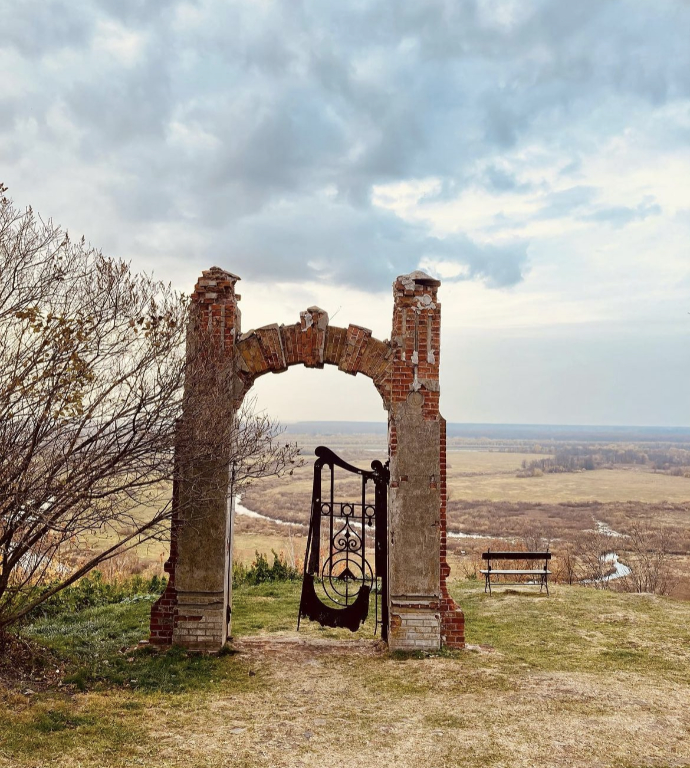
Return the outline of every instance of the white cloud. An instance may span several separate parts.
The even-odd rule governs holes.
[[[29,204],[105,250],[156,271],[189,291],[199,271],[215,263],[243,275],[245,296],[254,295],[258,316],[295,313],[313,303],[352,307],[348,322],[361,322],[388,336],[390,283],[396,275],[423,266],[443,277],[444,328],[508,334],[596,324],[601,335],[614,338],[622,326],[642,338],[652,328],[670,333],[685,312],[690,281],[690,45],[690,6],[678,0],[661,5],[632,0],[458,2],[369,0],[355,4],[199,1],[143,4],[135,0],[31,0],[18,4],[0,0],[0,68],[10,75],[0,79],[0,157],[2,179],[19,205]]]
[[[95,33],[91,42],[92,51],[96,55],[111,55],[118,63],[130,68],[140,62],[143,56],[148,36],[127,28],[116,22],[109,20],[102,20],[97,24]]]

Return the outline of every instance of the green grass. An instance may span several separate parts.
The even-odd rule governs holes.
[[[362,652],[331,650],[313,655],[314,646],[295,644],[268,651],[262,648],[214,657],[188,653],[177,647],[161,653],[137,643],[147,636],[150,602],[127,602],[41,618],[21,630],[47,647],[67,672],[66,685],[29,696],[0,691],[0,768],[68,767],[111,768],[134,765],[203,767],[278,764],[292,765],[317,751],[323,764],[333,751],[352,760],[349,738],[342,734],[344,718],[372,748],[360,744],[363,765],[377,765],[376,750],[396,750],[402,738],[413,736],[408,748],[419,761],[426,754],[437,765],[505,766],[522,754],[520,745],[553,738],[535,730],[532,710],[523,706],[534,694],[547,696],[543,714],[558,740],[562,728],[595,730],[600,759],[610,745],[605,723],[612,710],[600,691],[627,691],[629,713],[656,729],[670,706],[670,725],[661,727],[664,751],[685,735],[680,719],[690,682],[690,605],[648,595],[630,595],[555,585],[548,599],[531,589],[497,590],[489,597],[478,583],[453,584],[452,593],[465,612],[469,650],[418,654]],[[234,593],[233,632],[235,637],[294,632],[301,584],[287,582],[238,587]],[[371,625],[354,635],[305,623],[300,638],[371,639]],[[616,730],[638,753],[643,739]],[[664,691],[663,710],[654,703],[655,691]],[[486,702],[497,704],[487,725]],[[189,735],[195,747],[183,752]],[[160,737],[169,751],[160,755]],[[646,688],[635,701],[639,685]]]
[[[192,653],[175,647],[161,653],[148,646],[138,646],[139,641],[147,638],[151,599],[101,606],[40,618],[23,628],[23,633],[64,659],[68,674],[64,681],[82,691],[115,687],[153,692],[180,693],[218,687],[223,679],[223,685],[242,686],[248,684],[247,671],[239,661],[229,656],[216,657]],[[232,624],[233,637],[265,633],[291,632],[296,629],[301,583],[287,581],[240,586],[234,589]],[[309,621],[303,621],[300,631],[303,636],[328,639],[373,638],[373,622],[370,618],[357,633],[321,627]],[[259,681],[253,676],[250,682],[255,688]]]
[[[550,598],[527,588],[496,590],[492,596],[485,595],[482,587],[471,582],[458,582],[452,593],[465,612],[467,641],[472,646],[488,646],[515,663],[534,670],[590,671],[594,669],[632,671],[643,668],[680,682],[690,682],[690,668],[687,663],[690,640],[690,624],[686,621],[687,603],[645,595],[615,594],[589,589],[554,586]],[[148,636],[149,601],[108,605],[39,619],[22,631],[63,658],[69,671],[66,682],[75,684],[80,690],[111,686],[148,691],[181,692],[205,689],[220,677],[233,684],[246,683],[246,670],[239,668],[232,657],[209,657],[174,648],[162,653],[137,643]],[[294,582],[277,582],[235,588],[232,623],[233,637],[295,631],[301,584]],[[321,627],[303,620],[300,635],[328,639],[374,638],[371,617],[357,633]],[[391,654],[391,659],[401,661],[425,654]]]
[[[302,582],[276,582],[260,584],[255,586],[244,586],[233,589],[232,637],[258,633],[263,631],[273,633],[277,632],[295,630],[297,622],[297,609]]]
[[[232,635],[236,637],[265,633],[287,632],[296,630],[301,587],[301,582],[290,581],[259,584],[255,586],[242,586],[233,590]],[[300,634],[306,637],[316,637],[328,639],[374,638],[374,608],[372,597],[369,617],[356,633],[347,630],[324,627],[305,619],[301,621]]]
[[[534,670],[582,672],[641,671],[654,672],[676,682],[690,683],[690,625],[687,620],[688,603],[650,595],[620,594],[590,589],[553,586],[551,597],[525,590],[496,590],[492,596],[484,595],[483,588],[456,584],[453,595],[465,612],[467,642],[472,645],[488,645],[512,660]]]
[[[42,697],[30,708],[17,712],[0,714],[0,730],[2,751],[13,753],[18,756],[50,757],[75,748],[86,742],[104,755],[116,755],[133,748],[142,731],[131,721],[131,716],[126,712],[120,712],[116,705],[107,713],[91,707],[76,707],[68,697],[53,694]]]
[[[79,690],[100,690],[114,687],[152,692],[180,693],[212,688],[215,681],[223,680],[228,684],[242,687],[247,681],[247,670],[226,654],[218,657],[189,653],[177,646],[161,653],[148,646],[138,646],[139,641],[147,637],[151,602],[135,602],[89,608],[82,611],[38,620],[24,629],[25,634],[58,654],[64,659],[68,673],[64,683],[74,685]],[[255,688],[259,681],[252,678],[252,684]]]

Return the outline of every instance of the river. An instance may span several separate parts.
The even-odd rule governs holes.
[[[581,583],[607,582],[627,576],[631,573],[631,569],[619,560],[617,553],[609,552],[602,556],[602,563],[610,563],[613,569],[611,573],[596,580],[585,580]],[[238,494],[235,499],[235,514],[274,523],[279,525],[306,528],[305,524],[274,518],[257,512],[248,508],[242,504],[241,495]],[[465,533],[460,531],[447,531],[447,537],[452,538],[495,539],[492,535]],[[599,530],[606,528],[605,532],[613,537],[623,535],[613,531],[597,520]]]

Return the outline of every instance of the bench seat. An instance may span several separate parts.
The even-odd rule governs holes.
[[[550,574],[553,573],[549,570],[542,569],[534,570],[516,569],[512,570],[508,569],[492,569],[488,570],[480,570],[480,573],[485,574],[514,575],[537,575]]]
[[[532,577],[532,582],[540,585],[540,591],[545,587],[548,596],[548,577],[552,573],[547,567],[552,556],[550,552],[519,552],[515,551],[509,552],[493,552],[489,551],[482,554],[482,559],[487,561],[487,568],[479,570],[485,577],[485,590],[491,594],[491,575],[504,576],[513,576],[517,577],[524,576]],[[492,568],[492,561],[514,560],[525,561],[534,561],[541,560],[544,564],[541,569],[529,568],[518,569],[514,568]]]

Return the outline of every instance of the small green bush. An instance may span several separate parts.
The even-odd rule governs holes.
[[[288,564],[283,554],[279,554],[272,550],[273,562],[270,566],[266,555],[257,551],[253,563],[248,567],[242,563],[233,562],[233,586],[248,585],[256,585],[269,582],[295,581],[301,579],[302,573],[296,568]]]

